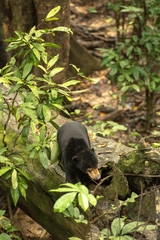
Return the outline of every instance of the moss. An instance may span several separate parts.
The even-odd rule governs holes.
[[[143,153],[138,151],[138,152],[133,151],[133,152],[130,153],[126,155],[121,157],[118,163],[118,165],[117,165],[120,170],[124,173],[136,173],[134,174],[142,173],[144,172],[145,164],[145,160],[144,155]]]
[[[8,128],[6,134],[5,142],[7,143],[7,146],[10,151],[13,148],[15,140],[17,137],[18,132],[17,132],[12,129]],[[15,147],[14,153],[15,152],[18,154],[16,155],[20,154],[25,159],[27,159],[29,155],[29,154],[26,150],[26,146],[23,141],[21,137],[19,137]],[[3,138],[3,126],[0,122],[0,148],[4,147],[2,140]]]
[[[105,195],[107,195],[109,199],[110,199],[114,200],[116,196],[118,196],[123,199],[127,196],[129,192],[129,188],[127,179],[122,172],[122,171],[115,166],[113,168],[113,178],[110,185],[105,188]]]

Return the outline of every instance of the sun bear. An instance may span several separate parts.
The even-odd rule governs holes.
[[[94,150],[91,146],[86,127],[80,123],[75,121],[71,122],[68,122],[63,125],[58,131],[58,133],[57,138],[60,150],[61,157],[63,161],[65,171],[66,175],[66,181],[74,184],[78,182],[82,182],[80,183],[85,184],[87,183],[89,179],[97,180],[100,179],[100,174],[97,167],[98,163],[97,157]]]

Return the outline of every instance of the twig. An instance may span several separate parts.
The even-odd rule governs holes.
[[[7,201],[9,214],[10,218],[11,224],[13,224],[13,217],[11,205],[10,196],[10,191],[8,191],[7,194]]]
[[[101,180],[97,185],[94,190],[93,193],[94,196],[98,188],[102,183],[114,175],[110,175],[102,179]]]

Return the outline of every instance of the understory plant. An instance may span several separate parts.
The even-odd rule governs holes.
[[[129,2],[119,1],[109,2],[108,7],[115,13],[117,37],[117,43],[115,48],[105,49],[100,49],[103,54],[103,58],[102,65],[105,65],[108,70],[109,68],[109,78],[112,84],[116,83],[122,93],[123,93],[121,99],[123,104],[126,99],[128,94],[134,91],[141,92],[145,91],[146,111],[146,128],[149,129],[151,125],[151,120],[153,119],[154,99],[155,93],[160,90],[160,47],[159,49],[160,41],[160,4],[159,0],[150,1],[148,0],[139,1],[135,0]]]
[[[66,27],[57,27],[50,29],[38,29],[34,26],[27,34],[19,30],[15,32],[16,37],[7,39],[9,43],[7,51],[12,51],[16,54],[12,56],[10,61],[0,71],[0,82],[2,87],[0,91],[0,118],[3,123],[1,132],[0,155],[0,174],[8,188],[8,194],[11,193],[15,206],[21,193],[24,198],[26,198],[27,182],[30,178],[26,171],[25,157],[18,145],[19,141],[23,141],[24,146],[28,143],[27,148],[30,158],[35,158],[39,156],[41,162],[44,167],[47,168],[50,159],[52,164],[57,158],[58,147],[56,141],[56,134],[53,134],[53,129],[58,127],[54,120],[58,115],[59,111],[64,111],[67,115],[68,113],[63,107],[63,97],[70,99],[70,91],[69,87],[78,83],[79,81],[71,79],[65,83],[59,84],[54,82],[54,76],[65,69],[61,67],[54,67],[59,58],[59,54],[51,57],[47,52],[47,47],[55,48],[59,48],[59,46],[53,43],[49,43],[44,40],[47,34],[54,34],[58,31],[62,31],[68,33],[72,33],[70,29]],[[12,140],[9,144],[8,138],[9,134],[9,122],[13,121],[17,122],[14,126],[18,126],[15,136],[12,136]],[[44,20],[45,21],[53,21],[58,19],[54,17],[60,9],[59,6],[50,11]],[[30,137],[32,137],[33,143],[29,144]],[[50,128],[47,126],[50,122]]]
[[[5,212],[5,210],[0,210],[0,240],[9,240],[14,239],[23,240],[15,233],[19,231],[19,229],[11,225],[11,223],[9,219],[8,219],[4,216]]]
[[[87,216],[90,216],[90,213],[87,214],[88,211],[90,211],[90,205],[96,207],[97,201],[101,196],[95,196],[89,192],[88,188],[80,183],[75,184],[68,183],[62,184],[59,188],[50,190],[50,192],[55,192],[64,193],[55,203],[53,207],[54,212],[58,212],[63,213],[65,217],[70,217],[74,219],[78,223],[82,223],[87,224],[92,220],[88,217],[88,221],[85,217],[81,212],[83,210]],[[144,222],[136,221],[132,221],[126,220],[126,217],[119,217],[121,218],[116,217],[112,222],[110,228],[104,228],[101,233],[98,239],[101,240],[109,239],[114,240],[137,240],[134,236],[135,233],[138,232],[142,235],[145,230],[152,230],[156,229],[156,226],[151,224],[147,224]],[[119,204],[118,208],[113,205],[112,204],[112,208],[118,212],[122,206],[126,206],[129,203],[133,203],[138,196],[136,193],[132,192],[131,196],[124,201],[119,200]],[[81,238],[75,237],[70,237],[69,240],[81,240]]]
[[[77,205],[79,205],[81,209],[85,212],[90,208],[90,204],[91,205],[95,207],[97,204],[97,198],[98,200],[99,196],[95,196],[89,192],[88,188],[80,183],[73,184],[69,183],[64,183],[66,184],[61,184],[59,188],[50,190],[50,192],[59,192],[63,193],[66,192],[66,194],[63,194],[55,203],[53,209],[54,207],[54,212],[59,212],[63,213],[65,217],[73,217],[76,222],[80,223],[88,224],[88,221],[80,211]]]
[[[99,239],[100,240],[105,240],[107,237],[107,239],[116,240],[136,240],[136,238],[131,236],[130,234],[132,234],[132,235],[136,232],[143,233],[144,230],[151,230],[156,229],[156,226],[154,225],[146,225],[145,222],[140,222],[134,221],[126,224],[124,218],[116,218],[112,221],[111,226],[111,230],[107,228],[106,228],[101,231],[101,235]]]

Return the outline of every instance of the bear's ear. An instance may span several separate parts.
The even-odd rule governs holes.
[[[95,152],[94,148],[91,148],[91,149],[95,154]]]
[[[78,156],[74,156],[73,158],[72,156],[72,159],[75,163],[78,159]]]

